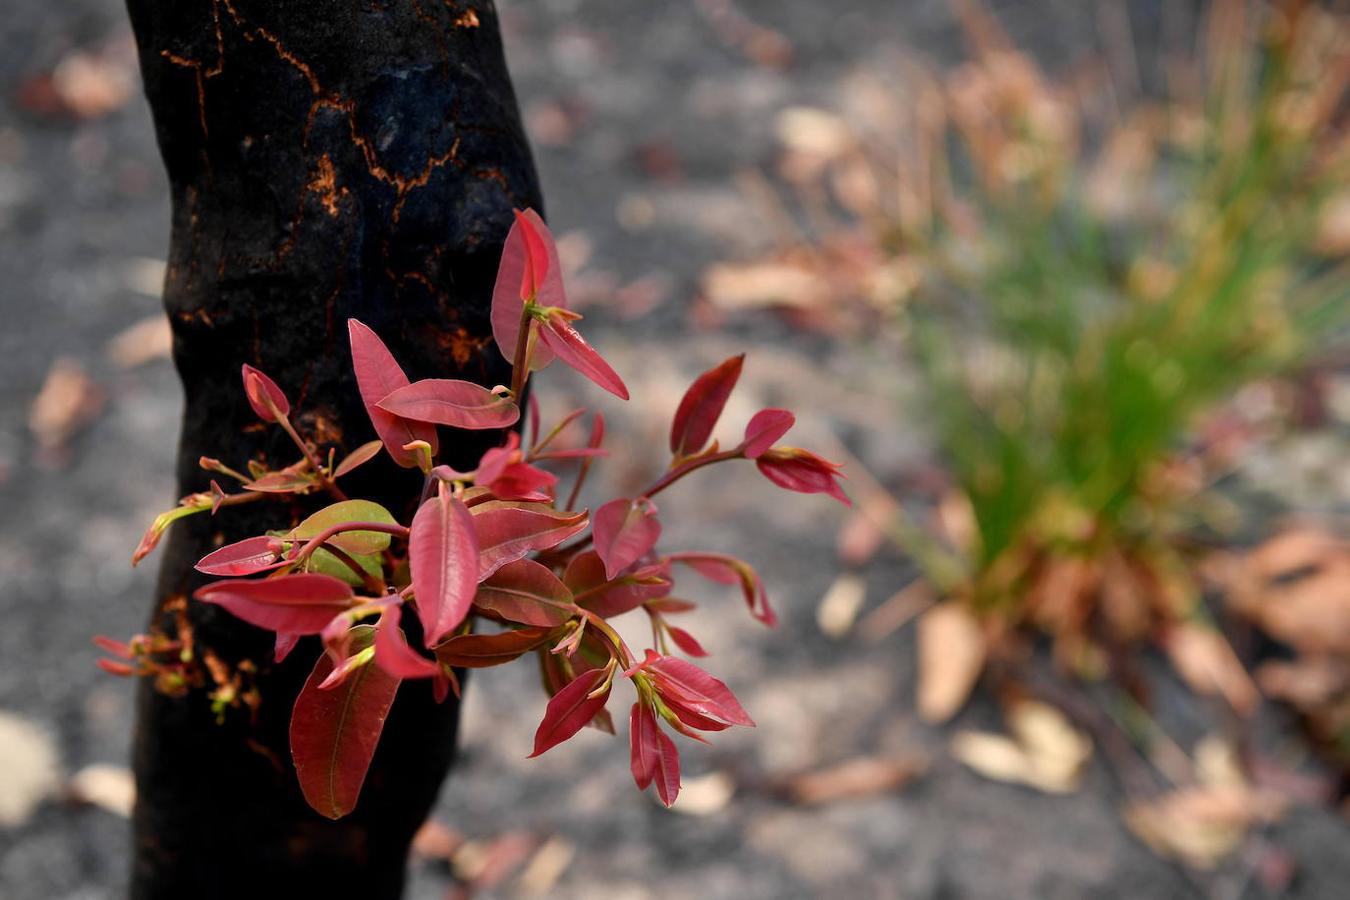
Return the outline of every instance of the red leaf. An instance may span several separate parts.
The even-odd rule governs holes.
[[[636,784],[639,790],[644,790],[651,784],[658,771],[660,750],[658,741],[659,729],[653,709],[639,702],[633,704],[630,714],[630,767]]]
[[[271,570],[286,564],[283,554],[287,545],[275,537],[258,536],[224,546],[202,558],[194,567],[199,571],[210,575],[225,576],[243,576]]]
[[[293,634],[318,634],[331,619],[351,606],[354,596],[352,588],[341,580],[324,574],[303,573],[262,580],[230,580],[211,583],[197,590],[193,597],[199,601],[219,605],[240,619],[271,631]]]
[[[744,354],[732,357],[697,377],[685,393],[674,416],[670,438],[670,449],[677,458],[697,453],[705,447],[742,370]]]
[[[630,500],[620,498],[605,504],[597,509],[592,519],[595,549],[604,562],[607,578],[613,579],[653,549],[661,533],[661,526],[656,516],[656,506],[645,498]]]
[[[394,391],[376,404],[380,409],[408,419],[471,430],[497,429],[509,427],[519,419],[519,410],[515,403],[474,383],[455,379],[424,379]]]
[[[439,676],[441,669],[439,664],[416,653],[409,645],[399,624],[401,604],[393,603],[385,607],[376,626],[375,649],[375,663],[392,676],[403,679]]]
[[[809,451],[786,447],[775,447],[764,452],[756,458],[756,466],[770,481],[786,489],[803,493],[826,493],[848,506],[852,503],[837,482],[842,466],[828,461]]]
[[[550,569],[530,559],[520,559],[505,565],[479,586],[474,602],[477,607],[495,612],[510,621],[534,626],[549,627],[560,625],[569,620],[575,611],[570,590]]]
[[[289,401],[279,387],[264,373],[250,365],[244,364],[241,369],[245,393],[249,403],[256,414],[265,421],[274,422],[278,421],[278,415],[286,416],[290,409]]]
[[[548,501],[551,496],[551,490],[557,482],[557,476],[524,462],[519,446],[519,435],[512,431],[505,446],[491,448],[484,453],[474,474],[475,484],[487,487],[497,498],[505,500],[521,500]]]
[[[676,626],[666,625],[666,629],[670,637],[679,648],[688,655],[696,657],[707,657],[708,654],[697,640],[687,631]]]
[[[350,453],[338,464],[333,473],[334,478],[342,477],[375,457],[384,446],[382,440],[374,440],[362,445]]]
[[[330,691],[318,689],[335,667],[327,654],[321,655],[295,702],[290,725],[290,745],[297,776],[306,800],[317,812],[331,819],[341,818],[354,808],[400,681],[377,666],[366,664]],[[358,626],[366,631],[359,639],[368,647],[373,639],[370,626]]]
[[[528,269],[532,269],[535,288],[534,302],[541,306],[566,308],[568,304],[564,293],[561,270],[554,241],[551,234],[536,212],[528,209],[516,214],[516,219],[507,235],[494,288],[491,315],[493,335],[500,352],[508,362],[513,361],[519,330],[523,303],[529,296],[526,292]],[[546,347],[536,346],[532,359],[532,368],[543,368],[553,360],[553,354]],[[539,243],[543,245],[547,259],[541,276],[537,256],[531,261],[530,250],[532,245],[537,255]]]
[[[295,647],[301,635],[278,632],[276,635],[274,649],[274,662],[279,663],[283,661]]]
[[[573,557],[564,573],[563,580],[572,591],[576,604],[604,618],[611,618],[641,606],[647,600],[663,596],[671,590],[672,584],[662,567],[649,567],[611,582],[606,578],[604,564],[595,551],[588,551]]]
[[[552,243],[551,239],[546,243],[534,223],[539,220],[537,214],[530,218],[520,210],[514,210],[515,219],[524,240],[525,248],[524,270],[518,294],[523,301],[533,300],[546,280],[550,272],[549,247]]]
[[[437,430],[430,424],[401,418],[380,408],[377,404],[391,393],[409,385],[410,381],[385,345],[371,329],[356,319],[348,319],[353,364],[359,391],[372,424],[392,459],[403,468],[418,468],[420,463],[417,452],[403,449],[404,445],[420,440],[429,443],[433,457],[438,451]]]
[[[422,504],[413,518],[409,539],[410,568],[418,613],[423,625],[426,645],[431,646],[455,629],[467,615],[477,588],[479,552],[473,517],[461,501],[443,493]]]
[[[765,452],[795,424],[795,416],[786,409],[768,408],[760,411],[754,415],[746,427],[744,437],[744,456],[749,459],[755,459]]]
[[[598,668],[582,673],[549,700],[544,717],[536,732],[533,751],[528,758],[536,757],[576,734],[583,727],[606,705],[610,692],[609,687],[595,697],[588,696],[599,687],[609,675],[608,668]]]
[[[540,343],[551,350],[566,364],[606,390],[625,400],[629,400],[629,393],[622,380],[607,363],[585,340],[562,315],[553,314],[540,326],[539,337]]]
[[[750,565],[732,556],[716,553],[677,553],[665,558],[672,562],[679,562],[688,565],[701,575],[722,584],[739,584],[752,616],[772,628],[778,620],[769,602],[761,579]]]
[[[556,510],[543,504],[509,501],[489,501],[475,505],[471,510],[479,546],[479,580],[485,579],[504,565],[522,558],[532,551],[549,549],[586,528],[587,512],[571,512]]]
[[[652,677],[656,690],[669,704],[682,706],[699,715],[730,724],[754,727],[754,723],[725,684],[696,666],[682,659],[660,655],[648,650],[648,657],[640,667]]]
[[[678,751],[673,741],[658,728],[656,730],[656,746],[654,780],[659,798],[666,807],[673,806],[681,788],[680,767]]]
[[[485,668],[510,662],[522,655],[541,646],[551,639],[551,630],[546,628],[523,628],[492,634],[472,634],[453,637],[435,647],[437,658],[446,665],[461,668]]]
[[[313,476],[308,474],[283,471],[276,471],[267,473],[254,480],[243,483],[243,487],[249,490],[264,493],[288,493],[305,492],[315,487],[316,482]]]

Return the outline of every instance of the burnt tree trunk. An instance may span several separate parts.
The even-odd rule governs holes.
[[[299,457],[277,428],[261,426],[243,398],[239,369],[247,361],[271,375],[290,396],[300,430],[343,452],[374,438],[354,384],[346,335],[347,317],[359,317],[382,335],[411,377],[463,377],[491,385],[505,380],[507,366],[491,342],[488,312],[492,283],[513,207],[540,206],[538,185],[503,58],[495,10],[490,0],[129,0],[145,85],[172,191],[173,225],[164,300],[174,331],[174,357],[187,396],[177,469],[180,493],[206,490],[210,478],[196,463],[205,454],[240,468],[251,457],[286,464]],[[262,502],[189,518],[174,527],[165,551],[151,628],[192,637],[199,676],[185,694],[170,697],[144,681],[139,697],[135,761],[138,792],[132,895],[138,898],[291,897],[393,898],[401,894],[409,842],[431,807],[452,759],[458,709],[454,699],[436,706],[427,681],[402,686],[355,812],[333,823],[308,809],[290,763],[287,729],[292,703],[320,650],[315,638],[306,641],[280,666],[271,663],[271,635],[186,598],[201,581],[191,564],[214,546],[289,524],[325,499],[307,504]],[[421,488],[421,476],[380,459],[353,475],[348,493],[380,501],[405,519]],[[242,704],[217,719],[206,694],[236,675],[261,698],[254,712]],[[476,449],[457,437],[445,461],[462,468],[476,461]]]

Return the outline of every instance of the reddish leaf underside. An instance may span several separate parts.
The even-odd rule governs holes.
[[[630,712],[630,767],[636,784],[639,790],[644,790],[651,784],[657,773],[659,749],[657,738],[659,730],[653,710],[639,702],[634,702]]]
[[[393,391],[376,404],[379,408],[407,419],[470,430],[502,429],[513,425],[519,418],[519,409],[515,403],[505,397],[474,383],[455,379],[424,379]]]
[[[287,563],[280,556],[284,543],[277,539],[269,536],[257,536],[224,546],[203,557],[194,567],[205,574],[227,577],[255,574],[277,568]]]
[[[356,319],[349,319],[348,323],[354,369],[360,394],[373,426],[393,460],[400,466],[413,469],[419,466],[418,453],[403,449],[405,445],[419,440],[428,442],[433,457],[438,451],[437,431],[431,424],[404,419],[380,408],[377,404],[392,392],[409,385],[410,381],[385,345],[371,329]]]
[[[197,590],[193,597],[199,601],[219,605],[240,619],[268,630],[290,634],[317,634],[336,616],[351,606],[354,595],[351,587],[338,579],[324,574],[303,573],[262,580],[236,579],[211,583]]]
[[[431,646],[455,629],[467,615],[477,588],[479,549],[472,515],[460,500],[443,493],[421,505],[414,517],[409,538],[410,568],[419,616],[422,622],[427,646]]]
[[[527,627],[493,634],[471,634],[454,637],[438,645],[435,649],[438,660],[447,665],[462,668],[483,668],[507,663],[530,651],[540,647],[550,640],[550,628]]]
[[[479,556],[479,580],[485,579],[507,563],[523,558],[531,551],[549,549],[586,528],[587,512],[566,512],[536,503],[508,501],[489,501],[475,505],[471,510],[478,540]]]
[[[377,627],[375,641],[375,663],[391,675],[399,679],[434,677],[440,673],[439,664],[418,654],[410,647],[400,626],[400,616],[401,604],[389,604],[381,614]]]
[[[673,420],[670,441],[671,452],[678,457],[698,453],[706,445],[742,370],[744,354],[732,357],[697,377],[683,396]]]
[[[609,365],[563,317],[553,316],[540,326],[539,337],[541,345],[550,349],[565,363],[604,389],[624,400],[629,400],[629,393],[623,381]]]
[[[297,776],[305,799],[317,812],[331,819],[337,819],[353,811],[400,681],[377,665],[365,664],[341,684],[329,690],[317,688],[333,670],[333,661],[325,654],[320,657],[296,700],[290,724],[290,745]],[[354,644],[371,645],[374,629],[369,626],[357,626],[363,632],[354,639]]]
[[[550,569],[532,560],[523,558],[505,565],[479,586],[474,602],[477,607],[497,613],[510,621],[532,626],[551,627],[561,625],[571,617],[574,611],[571,591]]]
[[[754,723],[727,686],[722,682],[691,663],[675,657],[651,655],[649,650],[649,657],[642,667],[652,675],[658,691],[669,702],[676,702],[697,714],[730,724],[754,727]]]
[[[656,736],[657,751],[655,762],[654,780],[658,795],[664,805],[668,807],[672,806],[677,798],[681,787],[680,766],[678,751],[673,741],[657,727]]]
[[[604,618],[617,616],[636,608],[646,601],[669,593],[673,585],[664,570],[653,567],[650,572],[644,569],[642,579],[636,580],[637,573],[627,575],[607,585],[604,563],[595,551],[588,551],[573,558],[564,573],[564,581],[576,597],[585,593],[584,597],[575,600],[576,604]]]
[[[609,672],[604,668],[596,668],[580,674],[549,700],[544,716],[535,735],[534,748],[529,758],[535,757],[571,737],[594,718],[607,702],[610,692],[608,688],[595,697],[588,696],[605,680]]]

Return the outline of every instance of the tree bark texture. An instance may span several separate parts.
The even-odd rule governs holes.
[[[374,438],[352,375],[345,320],[357,316],[380,334],[411,377],[463,377],[488,385],[506,381],[508,366],[491,341],[488,312],[493,280],[513,207],[540,206],[539,188],[504,60],[491,0],[128,0],[145,85],[172,193],[172,233],[164,297],[186,400],[177,473],[181,494],[208,489],[198,458],[212,455],[239,469],[252,457],[286,465],[299,457],[279,429],[259,423],[243,397],[239,366],[249,362],[272,376],[289,396],[298,428],[340,454]],[[175,524],[166,545],[151,628],[191,638],[200,676],[183,696],[168,696],[144,680],[137,705],[134,898],[327,897],[393,898],[401,894],[409,842],[431,807],[452,758],[458,711],[454,699],[436,706],[427,681],[402,685],[355,812],[336,823],[321,818],[304,803],[291,763],[287,730],[292,703],[320,650],[316,639],[306,639],[282,665],[271,663],[271,635],[188,597],[203,581],[191,564],[219,544],[286,526],[330,499],[315,497],[300,503],[258,502]],[[398,469],[382,457],[351,476],[347,493],[383,502],[406,522],[422,485],[421,473]],[[214,714],[206,693],[237,675],[242,689],[256,684],[260,703]],[[468,468],[490,435],[469,439],[443,434],[445,462]]]

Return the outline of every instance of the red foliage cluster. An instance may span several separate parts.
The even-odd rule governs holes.
[[[267,496],[327,491],[337,500],[292,528],[246,539],[211,552],[196,565],[201,572],[222,577],[193,595],[275,635],[278,662],[306,635],[319,635],[325,648],[295,703],[290,732],[293,760],[306,798],[318,812],[336,819],[352,810],[398,686],[404,679],[432,679],[439,698],[459,689],[455,669],[499,665],[533,652],[551,695],[530,756],[540,755],[589,725],[614,732],[607,706],[616,678],[628,679],[637,694],[630,716],[631,768],[639,789],[654,784],[661,801],[673,804],[680,786],[678,752],[659,722],[688,737],[753,722],[724,683],[668,651],[671,645],[690,656],[706,656],[696,638],[667,620],[694,605],[671,597],[676,563],[716,582],[740,586],[752,616],[771,626],[775,621],[760,578],[747,563],[720,553],[658,552],[661,524],[653,496],[697,468],[717,462],[751,458],[769,479],[786,489],[847,499],[837,484],[838,467],[805,450],[774,446],[794,422],[790,412],[769,408],[752,417],[741,445],[722,451],[710,436],[740,375],[743,357],[735,356],[697,378],[678,407],[670,432],[671,465],[663,476],[637,496],[615,498],[591,513],[570,508],[594,458],[605,456],[603,419],[597,413],[586,447],[555,450],[554,440],[585,411],[577,411],[543,434],[535,408],[528,449],[512,430],[467,473],[437,463],[437,426],[494,431],[514,426],[527,376],[558,358],[619,398],[629,397],[623,381],[573,327],[579,316],[568,309],[553,239],[535,212],[518,215],[507,240],[493,298],[492,325],[498,347],[513,360],[513,384],[490,390],[465,381],[437,379],[410,382],[379,337],[356,319],[349,322],[352,357],[360,393],[379,439],[336,461],[324,462],[290,424],[288,398],[270,378],[250,365],[243,368],[244,395],[259,417],[286,430],[303,453],[302,461],[273,472],[254,462],[246,475],[208,458],[202,467],[238,480],[244,490],[231,495],[213,481],[210,492],[190,496],[151,526],[133,559],[144,557],[175,518]],[[373,501],[346,498],[336,482],[384,448],[398,465],[425,472],[424,500],[407,526]],[[123,659],[104,665],[119,674],[155,674],[160,664],[149,639],[122,644],[100,642]],[[607,620],[641,608],[650,619],[655,648],[638,658]],[[572,499],[559,500],[558,476],[540,463],[580,460]],[[420,647],[408,642],[404,608],[415,612]]]

